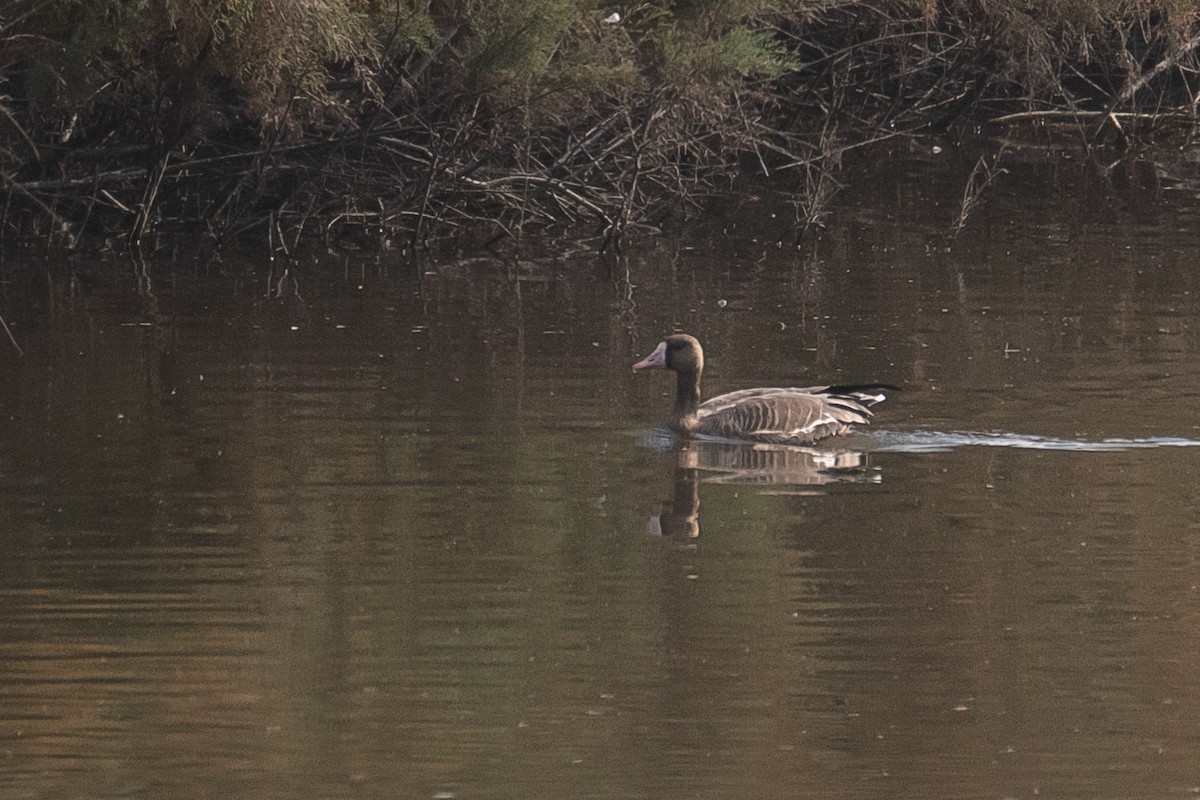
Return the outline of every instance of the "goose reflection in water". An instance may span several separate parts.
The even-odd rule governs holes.
[[[649,520],[647,530],[650,535],[693,539],[699,536],[700,483],[729,484],[771,487],[762,491],[774,494],[805,494],[811,491],[800,488],[838,483],[880,483],[881,473],[870,466],[867,453],[851,449],[836,450],[749,444],[695,439],[680,442],[660,431],[650,432],[646,443],[656,449],[668,449],[668,443],[678,447],[670,497],[663,501],[662,512]]]
[[[650,518],[647,525],[647,533],[653,536],[661,536],[671,538],[696,538],[700,535],[699,518],[699,507],[698,470],[676,466],[674,471],[672,496],[663,502],[661,513]]]

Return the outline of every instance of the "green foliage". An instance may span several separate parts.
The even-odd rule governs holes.
[[[30,27],[43,35],[42,46],[31,53],[27,67],[28,87],[32,98],[71,106],[83,103],[115,74],[119,75],[136,62],[140,42],[151,37],[156,25],[154,9],[141,0],[65,0],[36,7]]]
[[[166,104],[199,97],[204,83],[218,76],[240,91],[247,115],[263,124],[278,126],[295,108],[294,98],[300,98],[300,113],[327,109],[334,104],[326,89],[331,67],[343,63],[372,63],[376,57],[376,43],[366,8],[356,0],[62,0],[39,6],[26,25],[35,31],[42,46],[22,54],[22,71],[28,96],[78,112],[97,106],[115,106],[160,98]]]
[[[349,66],[369,79],[389,64],[402,70],[417,57],[439,57],[441,84],[456,75],[462,86],[511,103],[513,92],[567,104],[590,92],[620,93],[663,80],[680,87],[703,83],[721,92],[747,76],[773,77],[795,66],[785,46],[757,21],[785,11],[786,3],[761,0],[662,0],[633,7],[628,18],[614,24],[603,21],[621,6],[604,0],[448,0],[435,4],[418,0],[65,0],[43,5],[32,27],[46,44],[23,64],[27,94],[76,110],[106,103],[115,106],[145,97],[177,98],[182,83],[200,87],[188,96],[225,81],[240,93],[243,113],[267,129],[282,129],[339,108],[328,88],[333,72]],[[452,33],[449,48],[441,40]]]
[[[668,82],[681,86],[708,85],[715,89],[725,89],[745,78],[774,78],[785,72],[798,69],[798,61],[784,43],[765,31],[752,29],[747,24],[734,24],[716,34],[690,25],[674,24],[661,35],[662,71]]]
[[[375,29],[375,37],[381,44],[381,58],[385,61],[394,59],[403,61],[415,56],[423,56],[433,52],[440,38],[437,24],[425,9],[407,8],[398,3],[387,9],[371,9],[370,20]]]
[[[796,66],[796,62],[783,43],[774,38],[768,33],[739,26],[728,31],[717,43],[716,51],[717,61],[721,68],[737,76],[775,77]]]
[[[115,107],[144,95],[171,98],[183,83],[229,84],[239,92],[245,115],[271,128],[339,110],[340,103],[329,88],[333,77],[351,72],[368,85],[385,69],[404,70],[418,58],[437,58],[440,88],[457,79],[459,87],[510,102],[514,93],[571,102],[589,92],[610,93],[663,84],[690,91],[725,93],[747,78],[773,78],[800,68],[793,46],[777,35],[776,20],[802,26],[835,8],[859,8],[856,0],[649,0],[631,5],[600,0],[249,0],[17,0],[21,29],[11,31],[26,97],[77,111],[107,102]],[[1193,0],[964,0],[874,0],[881,17],[914,12],[936,24],[938,19],[965,20],[987,34],[992,56],[1029,78],[1039,69],[1048,75],[1063,58],[1110,58],[1183,41],[1196,29],[1200,6]],[[617,24],[603,22],[614,11],[626,14]]]
[[[463,50],[464,69],[477,76],[507,78],[544,72],[560,44],[578,17],[577,4],[571,0],[503,0],[484,4],[472,14],[470,22],[473,34]]]
[[[248,113],[273,128],[294,124],[293,108],[300,119],[334,107],[336,101],[326,90],[330,67],[344,62],[374,64],[378,56],[369,18],[353,0],[232,0],[215,6],[212,29],[219,37],[216,56],[221,69],[244,94]]]

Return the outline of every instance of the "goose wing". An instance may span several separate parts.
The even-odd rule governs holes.
[[[884,401],[888,391],[899,391],[898,387],[888,384],[857,384],[855,385],[825,385],[806,387],[774,388],[756,388],[733,391],[712,398],[702,404],[700,408],[709,407],[714,409],[754,399],[781,396],[808,395],[821,396],[830,398],[837,397],[851,400],[860,405],[870,407]]]
[[[884,397],[854,387],[807,387],[803,388],[747,389],[715,397],[698,406],[697,433],[727,438],[779,444],[806,445],[823,438],[845,432],[851,424],[868,424],[871,413],[868,407]],[[837,391],[844,388],[852,391]]]

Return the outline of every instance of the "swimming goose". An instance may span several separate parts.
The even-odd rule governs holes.
[[[895,388],[884,384],[747,389],[724,394],[700,403],[700,380],[704,362],[702,346],[694,336],[676,333],[661,342],[650,355],[633,365],[633,370],[666,369],[676,372],[676,398],[667,426],[684,435],[702,435],[764,443],[805,446],[824,438],[845,433],[854,424],[867,424],[872,413],[868,408],[886,399],[881,390]]]

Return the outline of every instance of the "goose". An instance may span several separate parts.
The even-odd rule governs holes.
[[[757,388],[730,392],[701,402],[700,381],[704,363],[703,348],[694,336],[675,333],[661,341],[652,353],[633,365],[633,370],[666,369],[676,372],[676,399],[666,426],[678,433],[689,436],[707,436],[758,443],[806,446],[828,437],[843,434],[856,424],[868,424],[872,413],[869,408],[887,398],[882,391],[896,388],[885,384],[819,386],[800,388]]]

